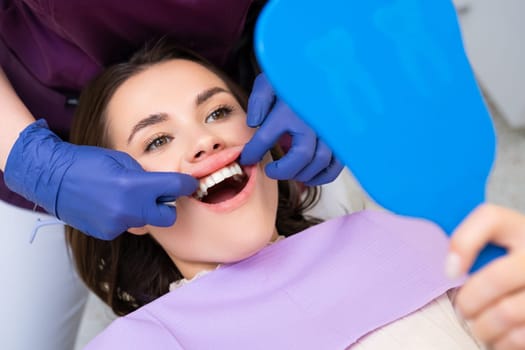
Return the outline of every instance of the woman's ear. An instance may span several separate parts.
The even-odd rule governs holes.
[[[144,235],[149,233],[145,226],[141,227],[133,227],[128,229],[127,232],[128,232],[135,235]]]

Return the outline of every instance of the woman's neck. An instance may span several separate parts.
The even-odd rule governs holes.
[[[203,271],[211,271],[216,269],[220,264],[218,263],[196,263],[198,264],[193,263],[189,264],[181,261],[175,263],[177,267],[185,279],[190,280],[195,277],[195,275]]]
[[[172,257],[172,261],[173,260],[176,266],[184,278],[184,279],[189,280],[193,279],[195,276],[203,271],[212,271],[218,268],[222,263],[200,262],[197,263],[193,261],[191,262],[185,261]],[[276,230],[267,245],[270,245],[286,237],[279,235]]]

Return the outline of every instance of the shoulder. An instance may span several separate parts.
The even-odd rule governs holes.
[[[182,349],[182,347],[161,321],[155,318],[153,314],[149,312],[146,305],[138,310],[126,316],[119,318],[112,323],[86,346],[85,350],[124,349],[174,349],[172,350]]]
[[[476,339],[472,336],[469,329],[456,315],[451,302],[446,292],[430,302],[418,310],[372,332],[357,341],[350,349],[355,350],[362,350],[372,348],[387,348],[393,350],[401,349],[404,350],[420,349],[422,348],[430,350],[451,349],[480,349]]]
[[[417,218],[398,215],[387,211],[373,209],[375,210],[364,210],[326,221],[319,225],[318,228],[332,231],[345,232],[353,235],[365,233],[369,234],[372,232],[381,235],[394,233],[397,238],[411,238],[415,235],[432,236],[439,240],[446,241],[446,236],[441,228],[436,224],[428,220]]]
[[[357,254],[361,251],[377,252],[377,259],[384,261],[389,256],[399,254],[415,261],[424,261],[435,259],[436,264],[445,258],[448,248],[448,237],[440,227],[434,223],[427,220],[397,215],[389,212],[377,210],[365,210],[327,221],[309,229],[303,233],[306,237],[300,239],[330,242],[337,242],[337,248],[330,248]]]
[[[442,235],[444,232],[438,225],[431,221],[426,219],[406,216],[396,214],[383,210],[373,209],[371,210],[364,210],[352,215],[351,214],[352,220],[360,220],[365,221],[375,226],[390,230],[395,229],[404,230],[408,229],[415,230],[419,230],[436,234]]]

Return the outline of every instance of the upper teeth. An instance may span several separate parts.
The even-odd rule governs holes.
[[[234,162],[228,166],[218,170],[204,178],[200,179],[200,186],[196,194],[197,198],[200,199],[207,195],[207,190],[213,186],[223,181],[228,178],[232,177],[236,175],[241,175],[244,173],[238,163]]]

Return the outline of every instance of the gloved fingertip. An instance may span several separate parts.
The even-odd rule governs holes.
[[[196,191],[199,186],[199,180],[187,174],[184,174],[181,173],[177,174],[179,182],[180,190],[179,189],[179,194],[183,196],[188,196],[192,194]]]
[[[287,174],[283,173],[282,169],[279,168],[278,163],[275,161],[270,163],[265,166],[265,172],[267,176],[273,179],[278,180],[286,180],[292,178]]]
[[[316,176],[309,180],[304,182],[308,186],[319,186],[327,184],[332,182],[338,177],[342,170],[343,170],[344,166],[339,163],[337,163]]]
[[[262,155],[260,155],[257,149],[251,141],[244,146],[244,147],[241,153],[239,160],[240,165],[251,165],[255,164],[261,160],[262,159]]]
[[[153,220],[149,220],[153,226],[166,227],[172,226],[176,220],[176,211],[175,207],[170,206],[162,204],[157,205],[157,210],[155,214],[153,214],[154,218],[150,218]]]
[[[318,182],[319,181],[314,180],[310,180],[305,182],[301,181],[304,185],[305,185],[309,187],[313,187],[318,186],[323,184]]]
[[[188,180],[189,188],[192,189],[192,194],[199,186],[199,180],[195,178],[190,176]]]
[[[249,165],[255,164],[257,162],[253,162],[251,157],[250,156],[243,153],[241,153],[239,160],[240,165],[244,166]]]
[[[259,127],[261,124],[264,118],[263,117],[262,109],[257,99],[255,98],[251,98],[248,102],[247,114],[246,121],[248,126],[252,128]]]
[[[240,158],[239,159],[239,163],[242,167],[243,166],[249,165],[247,158],[245,155],[241,154]]]
[[[261,73],[256,77],[253,88],[248,100],[247,113],[247,124],[251,127],[258,127],[263,123],[275,102],[275,94],[272,87],[269,83],[265,76]]]
[[[104,240],[109,241],[113,240],[122,234],[123,233],[115,233],[113,234],[112,234],[106,237],[102,238]]]
[[[312,178],[314,177],[310,177],[300,176],[300,175],[295,178],[294,179],[294,180],[302,183],[307,184],[314,179]]]

